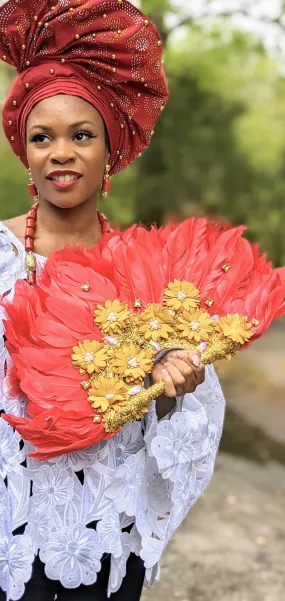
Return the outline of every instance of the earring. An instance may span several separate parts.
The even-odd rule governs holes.
[[[110,173],[111,167],[108,163],[105,168],[105,172],[104,174],[102,188],[102,194],[104,198],[107,198],[109,191],[110,193],[111,187],[111,182]]]
[[[30,194],[32,198],[34,198],[38,200],[38,192],[36,187],[33,181],[32,174],[30,169],[30,167],[28,171],[29,175],[29,183],[27,187],[28,187],[29,194]]]

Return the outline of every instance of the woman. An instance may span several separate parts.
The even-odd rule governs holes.
[[[158,357],[152,375],[153,382],[165,380],[166,395],[156,400],[145,421],[127,425],[113,440],[41,464],[27,456],[30,448],[4,420],[0,422],[0,599],[48,600],[107,599],[135,601],[140,598],[143,582],[149,585],[157,578],[160,557],[168,541],[210,480],[221,434],[224,411],[224,399],[213,368],[203,368],[199,353],[172,350]],[[141,12],[125,0],[65,0],[36,2],[32,0],[9,0],[0,10],[0,54],[3,60],[15,66],[19,74],[10,92],[3,110],[3,126],[13,150],[30,170],[30,191],[39,199],[38,209],[0,224],[0,294],[12,298],[16,280],[26,278],[32,285],[50,253],[68,243],[94,247],[109,226],[96,209],[98,190],[109,191],[111,175],[128,166],[149,144],[154,124],[167,100],[167,89],[161,59],[161,43],[154,27]],[[3,336],[0,351],[0,410],[19,416],[25,415],[25,398],[12,396],[7,375],[9,360]],[[165,446],[169,470],[162,469],[152,443],[161,439]],[[27,260],[25,269],[25,252],[30,257],[34,250],[37,266]],[[163,427],[157,422],[164,417]]]

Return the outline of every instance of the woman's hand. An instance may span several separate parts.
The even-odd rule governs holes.
[[[197,351],[169,351],[154,367],[152,373],[152,382],[154,384],[162,380],[165,382],[165,396],[172,398],[178,396],[183,396],[187,393],[191,393],[195,391],[198,385],[202,383],[205,379],[205,367],[202,363],[201,358],[201,354]]]
[[[197,351],[177,351],[171,351],[164,356],[154,367],[152,371],[152,385],[162,380],[165,382],[165,394],[160,397],[157,401],[157,413],[159,418],[163,417],[171,411],[175,405],[175,397],[181,397],[188,393],[193,393],[196,389],[205,379],[205,367],[201,360],[201,354]]]

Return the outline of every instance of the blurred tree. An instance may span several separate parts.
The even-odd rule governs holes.
[[[280,51],[269,55],[261,41],[248,34],[236,30],[229,20],[211,19],[213,3],[204,1],[204,11],[196,11],[197,2],[186,2],[187,14],[172,0],[142,0],[141,6],[159,27],[165,42],[165,60],[171,93],[169,102],[157,126],[150,149],[129,169],[114,178],[113,191],[107,204],[102,202],[101,207],[111,220],[125,226],[136,220],[161,223],[172,213],[181,218],[191,215],[208,214],[237,223],[244,222],[249,226],[249,234],[252,239],[259,240],[276,263],[285,263],[285,242],[283,233],[285,218],[285,134],[284,75],[280,67],[283,56]],[[13,157],[2,134],[0,138],[0,215],[2,219],[25,212],[30,201],[26,191],[27,174],[17,159]],[[0,88],[2,96],[12,72],[3,65],[0,72]],[[276,26],[283,27],[282,14]],[[182,30],[177,37],[177,28]]]

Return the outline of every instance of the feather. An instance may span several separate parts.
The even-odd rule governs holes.
[[[222,233],[208,254],[194,265],[187,272],[187,278],[195,284],[204,296],[206,296],[209,289],[214,289],[220,280],[223,274],[222,268],[224,264],[228,262],[229,256],[229,252],[233,253],[236,246],[237,242],[241,235],[243,228],[236,228]]]
[[[83,335],[90,339],[100,340],[102,337],[99,328],[94,327],[94,319],[91,311],[86,308],[85,304],[75,297],[68,297],[65,295],[64,297],[54,296],[46,299],[46,307],[49,313],[56,318],[70,330],[75,333],[78,339]]]
[[[133,310],[133,304],[136,299],[140,299],[143,307],[150,303],[156,303],[161,302],[163,294],[163,279],[160,266],[160,260],[161,256],[160,247],[155,237],[151,242],[147,232],[141,228],[140,233],[133,229],[132,232],[127,231],[126,242],[122,241],[118,244],[113,258],[114,270],[114,276],[116,288],[120,291],[120,300],[125,301]],[[133,239],[134,234],[136,239]]]
[[[203,241],[206,231],[206,220],[202,219],[198,220],[194,219],[189,219],[178,226],[170,235],[163,249],[162,254],[163,268],[165,279],[165,285],[175,280],[184,281],[188,281],[188,273],[190,268],[195,262],[199,253],[203,253]]]

